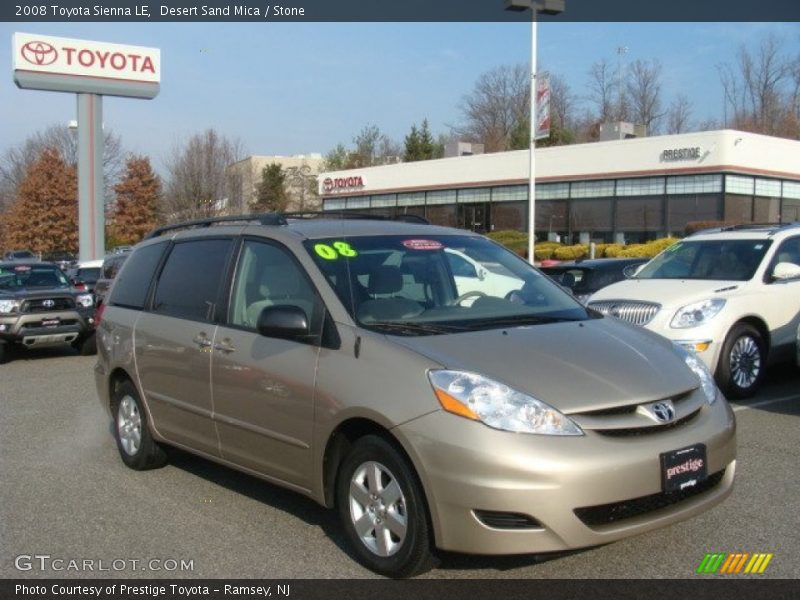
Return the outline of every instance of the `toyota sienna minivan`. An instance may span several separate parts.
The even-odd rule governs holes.
[[[432,566],[436,549],[479,554],[541,553],[603,544],[687,519],[722,501],[732,490],[736,461],[734,415],[703,362],[687,350],[653,333],[587,309],[549,279],[504,247],[472,232],[395,220],[250,215],[192,222],[158,229],[134,249],[115,281],[99,318],[96,381],[100,402],[113,418],[115,437],[123,463],[138,471],[165,464],[165,446],[175,446],[299,492],[338,512],[355,556],[369,569],[393,577],[412,576]],[[482,267],[455,275],[451,256],[465,256]],[[483,285],[489,275],[517,280],[510,290]]]

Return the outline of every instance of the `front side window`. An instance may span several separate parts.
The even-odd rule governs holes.
[[[298,306],[304,310],[312,331],[319,331],[319,322],[321,318],[315,291],[299,265],[285,249],[266,243],[251,241],[245,241],[242,247],[233,288],[228,320],[230,324],[255,331],[259,316],[264,309],[271,306],[284,305]]]
[[[772,242],[764,239],[749,240],[745,239],[723,240],[688,241],[675,243],[651,261],[636,275],[636,279],[685,279],[745,281],[752,278]]]
[[[197,321],[213,321],[216,306],[219,301],[221,285],[232,245],[232,239],[208,239],[176,243],[166,260],[165,264],[158,281],[154,299],[153,310],[157,313]]]
[[[304,245],[356,322],[367,328],[398,335],[423,335],[587,319],[589,315],[583,307],[551,281],[508,250],[484,238],[458,235],[410,236],[387,235],[309,240]]]

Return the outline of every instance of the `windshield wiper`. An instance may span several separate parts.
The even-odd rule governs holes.
[[[490,326],[516,326],[546,324],[552,323],[580,321],[585,319],[570,317],[560,317],[541,315],[512,315],[514,316],[496,317],[492,317],[480,319],[470,320],[469,325],[481,327]]]
[[[465,328],[455,326],[440,324],[421,322],[399,321],[373,321],[375,322],[362,323],[367,326],[382,329],[389,333],[405,333],[417,335],[436,334],[451,333],[457,331],[464,331]]]

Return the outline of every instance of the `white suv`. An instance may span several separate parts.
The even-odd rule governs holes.
[[[647,328],[695,351],[715,374],[718,384],[729,397],[740,398],[752,396],[761,384],[767,364],[799,356],[800,314],[800,222],[791,225],[739,226],[700,232],[673,245],[649,262],[632,278],[604,288],[590,298],[589,306],[601,312]]]

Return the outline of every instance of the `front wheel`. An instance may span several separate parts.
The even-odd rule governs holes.
[[[74,344],[75,349],[79,352],[81,356],[88,356],[95,355],[97,352],[96,334],[93,332],[85,337],[83,337],[78,339]]]
[[[760,387],[764,377],[766,366],[766,346],[761,334],[755,327],[745,323],[739,323],[732,328],[724,342],[716,375],[718,384],[727,397],[738,399],[752,397]]]
[[[342,463],[337,479],[337,504],[341,521],[352,548],[362,564],[377,573],[391,577],[408,577],[427,571],[432,565],[431,542],[427,510],[421,487],[415,474],[404,457],[389,443],[381,437],[370,435],[356,441]]]

